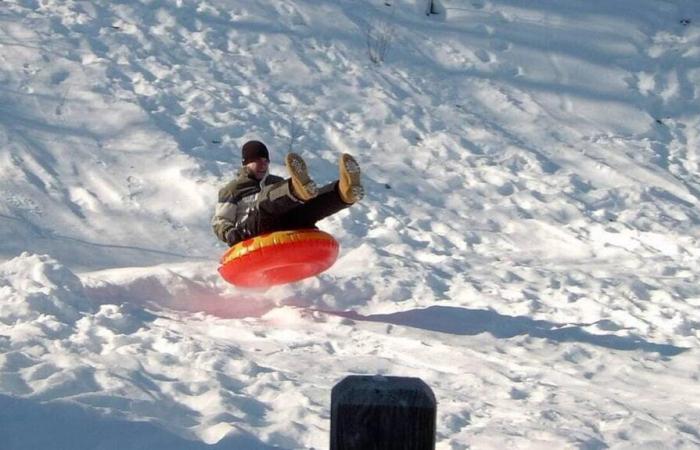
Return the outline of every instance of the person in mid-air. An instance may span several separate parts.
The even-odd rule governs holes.
[[[340,156],[339,165],[339,179],[319,188],[309,175],[305,161],[297,153],[288,153],[284,159],[290,178],[286,179],[268,173],[270,159],[267,147],[260,141],[253,140],[245,143],[242,148],[242,167],[239,171],[237,177],[219,191],[217,204],[211,223],[216,236],[222,241],[232,246],[242,241],[267,232],[308,228],[314,228],[316,222],[348,207],[360,200],[365,195],[361,182],[359,165],[351,155],[345,153]]]

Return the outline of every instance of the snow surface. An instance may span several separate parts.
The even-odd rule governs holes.
[[[700,174],[700,3],[696,0],[540,0],[439,0],[436,15],[427,16],[423,0],[95,0],[0,0],[0,449],[326,449],[328,445],[331,388],[350,373],[421,377],[438,398],[437,449],[540,448],[690,449],[700,447]],[[264,291],[237,290],[217,277],[217,260],[224,250],[208,226],[218,190],[239,167],[239,146],[250,137],[264,140],[272,150],[272,172],[283,175],[282,157],[290,148],[304,155],[319,183],[335,179],[339,153],[349,151],[362,163],[366,200],[320,224],[342,243],[339,261],[320,277]]]

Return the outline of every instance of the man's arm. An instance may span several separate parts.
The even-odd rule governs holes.
[[[241,231],[237,230],[236,222],[237,216],[237,210],[238,206],[232,195],[220,195],[219,200],[216,206],[214,216],[212,217],[211,224],[215,234],[222,241],[231,246],[243,239]]]

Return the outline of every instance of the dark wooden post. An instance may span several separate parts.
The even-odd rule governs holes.
[[[435,450],[436,409],[436,402],[434,394],[428,385],[418,378],[373,376],[348,376],[334,387],[331,394],[331,437],[330,450]]]

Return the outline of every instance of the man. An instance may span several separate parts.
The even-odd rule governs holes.
[[[308,174],[307,167],[300,155],[293,153],[286,154],[285,162],[290,178],[285,179],[268,173],[269,163],[269,151],[262,142],[253,140],[245,143],[242,148],[242,166],[236,178],[219,191],[218,203],[211,223],[218,238],[230,246],[260,234],[273,231],[307,228],[313,228],[318,221],[350,206],[360,200],[364,193],[360,178],[360,169],[355,159],[349,154],[342,154],[339,163],[339,180],[318,188]]]

